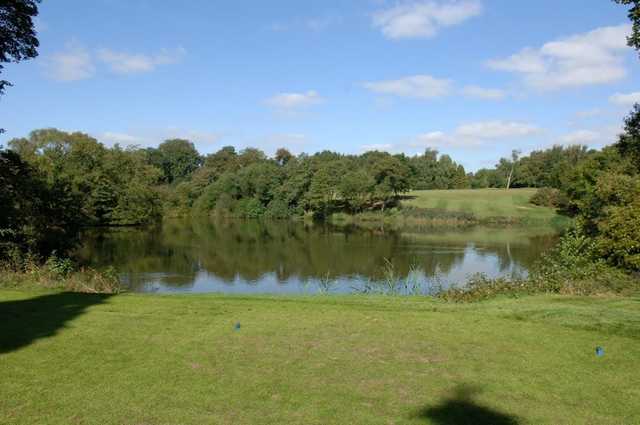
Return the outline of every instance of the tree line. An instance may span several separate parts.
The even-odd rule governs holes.
[[[0,200],[5,207],[0,214],[0,232],[4,257],[12,250],[46,253],[66,248],[82,226],[131,225],[149,223],[164,216],[192,214],[212,214],[248,218],[266,217],[279,219],[305,215],[325,217],[336,211],[355,213],[375,210],[383,212],[410,189],[442,189],[527,187],[554,188],[564,199],[562,207],[566,213],[579,218],[585,232],[594,237],[606,234],[609,246],[627,247],[628,252],[615,262],[640,268],[640,260],[635,257],[634,237],[626,241],[623,234],[639,221],[634,215],[640,198],[639,163],[640,106],[636,106],[626,121],[625,131],[615,145],[599,150],[590,150],[583,146],[556,146],[521,157],[503,158],[492,168],[466,174],[463,166],[432,149],[413,156],[372,151],[357,155],[347,155],[329,151],[294,155],[282,147],[271,158],[259,149],[249,148],[238,151],[230,145],[208,155],[200,155],[192,142],[182,139],[167,140],[154,148],[105,146],[87,134],[47,129],[32,131],[28,137],[9,140],[8,149],[0,151]]]

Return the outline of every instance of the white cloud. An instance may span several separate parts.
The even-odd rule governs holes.
[[[108,65],[111,71],[118,74],[127,74],[153,71],[157,66],[178,63],[187,52],[182,48],[172,49],[162,49],[157,55],[130,54],[107,49],[99,49],[95,55],[76,41],[67,42],[64,50],[54,54],[44,62],[47,75],[51,78],[58,81],[76,81],[93,77],[97,71],[94,62],[94,57]]]
[[[163,140],[177,138],[186,139],[191,141],[198,146],[205,149],[208,145],[216,144],[222,139],[223,135],[222,133],[207,131],[182,129],[178,127],[168,127],[167,129],[160,131],[160,139]]]
[[[153,71],[157,66],[173,64],[180,62],[186,54],[186,50],[182,47],[174,49],[162,49],[159,53],[154,55],[136,54],[132,54],[124,52],[119,52],[109,49],[100,49],[97,54],[99,59],[110,67],[111,71],[118,74],[126,74],[148,72]]]
[[[416,75],[394,80],[390,80],[374,82],[366,82],[362,85],[369,90],[378,93],[403,97],[423,99],[428,99],[442,97],[448,95],[451,91],[452,84],[450,80],[444,79],[438,79],[428,75]]]
[[[45,62],[46,72],[48,76],[54,80],[68,82],[91,78],[95,73],[95,67],[93,63],[92,58],[88,50],[75,41],[66,44],[65,50],[54,54]]]
[[[329,16],[313,17],[304,19],[302,18],[294,19],[287,22],[276,22],[271,24],[267,27],[270,31],[277,32],[281,32],[298,30],[302,30],[318,32],[323,31],[334,25],[340,24],[343,20],[342,16],[330,15]]]
[[[490,69],[513,72],[521,74],[525,83],[530,86],[538,89],[551,90],[569,87],[610,83],[620,80],[628,74],[624,64],[624,57],[623,53],[629,49],[626,43],[626,38],[630,33],[630,25],[625,24],[617,26],[601,27],[589,32],[576,35],[555,41],[549,42],[537,49],[526,48],[507,58],[487,61],[487,65]]]
[[[361,151],[381,151],[386,152],[390,151],[394,149],[394,145],[392,144],[367,144],[360,147]]]
[[[584,144],[588,144],[599,141],[602,137],[601,134],[595,131],[587,130],[578,130],[560,137],[558,140],[559,143],[566,145]]]
[[[598,108],[593,109],[580,111],[579,111],[575,113],[575,117],[579,119],[583,119],[596,117],[600,115],[602,115],[603,111]]]
[[[511,138],[531,136],[540,132],[540,129],[530,124],[518,122],[492,121],[480,122],[465,124],[458,127],[455,132],[456,135],[464,138],[483,139],[490,139]]]
[[[124,133],[112,132],[105,132],[100,135],[97,138],[104,143],[110,145],[114,144],[118,144],[126,146],[131,145],[142,144],[146,141],[143,138]]]
[[[410,144],[411,147],[437,147],[447,145],[450,140],[448,136],[444,132],[438,131],[434,131],[432,132],[424,133],[417,136]]]
[[[633,92],[631,93],[627,93],[625,94],[621,93],[617,93],[611,96],[609,99],[610,102],[621,106],[631,106],[636,103],[640,103],[640,92]]]
[[[414,139],[410,144],[411,147],[475,147],[483,145],[488,142],[506,139],[515,139],[533,136],[542,132],[539,128],[533,125],[519,122],[497,121],[488,121],[484,122],[479,122],[463,124],[459,126],[450,134],[439,131],[430,132],[418,135]]]
[[[265,103],[274,108],[282,110],[292,110],[317,104],[322,102],[323,100],[315,90],[311,90],[304,93],[280,93],[266,100]]]
[[[504,90],[499,89],[485,88],[477,86],[467,86],[462,89],[462,94],[468,97],[472,97],[477,98],[488,100],[501,100],[505,98],[506,94]]]
[[[519,72],[529,74],[544,73],[546,69],[546,64],[544,59],[538,51],[530,48],[526,48],[512,55],[505,59],[493,60],[488,60],[487,65],[490,69],[514,72]]]
[[[435,36],[441,28],[459,24],[470,18],[479,15],[482,11],[482,4],[477,0],[467,0],[463,1],[420,1],[399,4],[390,8],[378,11],[373,14],[373,25],[381,30],[385,37],[392,39],[411,38],[427,38]]]
[[[264,139],[264,143],[267,145],[275,146],[279,147],[295,145],[301,145],[305,144],[309,141],[308,137],[304,134],[298,133],[279,133],[269,135]]]
[[[209,151],[211,146],[217,144],[223,136],[221,133],[193,130],[187,130],[176,127],[168,127],[161,129],[140,129],[132,133],[128,133],[107,131],[100,134],[96,137],[99,141],[109,146],[115,145],[116,143],[124,147],[134,146],[149,147],[156,147],[165,140],[177,138],[191,140],[201,152]]]

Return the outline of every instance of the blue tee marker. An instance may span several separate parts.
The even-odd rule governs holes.
[[[241,327],[241,326],[240,322],[237,322],[234,326],[234,330],[237,331],[239,331]]]
[[[595,350],[596,356],[601,357],[604,355],[604,349],[602,347],[598,346]]]

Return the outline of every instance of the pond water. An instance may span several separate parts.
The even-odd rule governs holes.
[[[526,275],[529,269],[557,240],[554,229],[502,228],[475,227],[466,229],[404,229],[341,227],[323,224],[277,221],[220,221],[212,219],[175,219],[151,227],[90,230],[85,235],[79,256],[87,264],[95,268],[115,267],[128,289],[137,292],[291,293],[299,294],[330,293],[396,293],[403,294],[430,293],[440,288],[464,284],[473,274],[482,273],[490,277]]]

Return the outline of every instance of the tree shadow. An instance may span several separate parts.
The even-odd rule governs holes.
[[[470,424],[479,425],[517,425],[520,423],[517,417],[503,413],[491,408],[480,405],[473,401],[473,395],[479,391],[474,386],[460,385],[455,390],[455,395],[435,406],[427,406],[416,413],[415,417],[426,420],[428,423],[432,423],[440,425],[466,425]]]
[[[29,345],[39,339],[53,336],[71,320],[84,313],[88,307],[103,303],[112,295],[102,294],[57,293],[21,300],[0,302],[0,354],[11,352]]]

